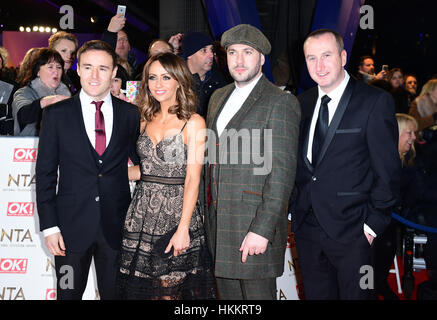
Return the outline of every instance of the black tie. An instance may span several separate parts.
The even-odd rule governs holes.
[[[329,115],[328,104],[331,99],[325,94],[321,99],[321,104],[320,106],[318,118],[315,129],[314,134],[312,149],[312,164],[314,168],[317,165],[319,154],[321,150],[326,134],[328,130]]]

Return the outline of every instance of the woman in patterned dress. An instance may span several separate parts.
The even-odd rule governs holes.
[[[143,71],[139,103],[145,125],[137,143],[137,150],[141,164],[130,168],[130,177],[138,181],[127,215],[124,228],[118,288],[121,299],[216,299],[215,281],[213,274],[203,226],[203,213],[198,198],[205,143],[205,120],[194,112],[197,100],[190,86],[191,75],[183,60],[171,53],[165,53],[150,58]]]

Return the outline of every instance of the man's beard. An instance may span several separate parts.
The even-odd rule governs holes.
[[[261,64],[261,58],[257,63],[256,67],[251,70],[250,71],[246,76],[239,75],[235,70],[235,68],[243,67],[247,69],[245,66],[237,66],[233,68],[233,72],[231,72],[231,74],[236,83],[244,85],[251,82],[258,74],[262,67]]]

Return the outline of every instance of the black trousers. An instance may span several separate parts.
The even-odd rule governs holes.
[[[359,238],[352,242],[347,244],[340,243],[330,238],[319,224],[314,214],[310,211],[300,227],[295,233],[296,244],[299,264],[301,269],[304,291],[306,299],[313,300],[365,300],[374,298],[374,285],[371,247],[364,233]]]
[[[100,227],[91,246],[84,251],[80,252],[74,252],[68,251],[68,243],[66,243],[66,256],[55,256],[55,265],[57,280],[57,300],[81,300],[86,287],[92,258],[94,258],[99,295],[101,300],[112,300],[116,299],[116,278],[118,271],[118,265],[119,251],[110,247],[107,242]]]

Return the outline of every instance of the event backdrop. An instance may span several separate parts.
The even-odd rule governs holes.
[[[37,153],[38,138],[0,137],[0,238],[0,300],[56,300],[56,291],[54,259],[45,246],[42,234],[39,230],[39,225],[37,213],[35,187],[36,187],[35,168]],[[293,237],[290,235],[285,258],[284,273],[282,277],[277,279],[278,289],[278,300],[293,300],[298,299],[298,287],[295,276],[296,254]],[[92,265],[86,290],[83,298],[87,300],[99,299],[96,282],[94,267]]]

